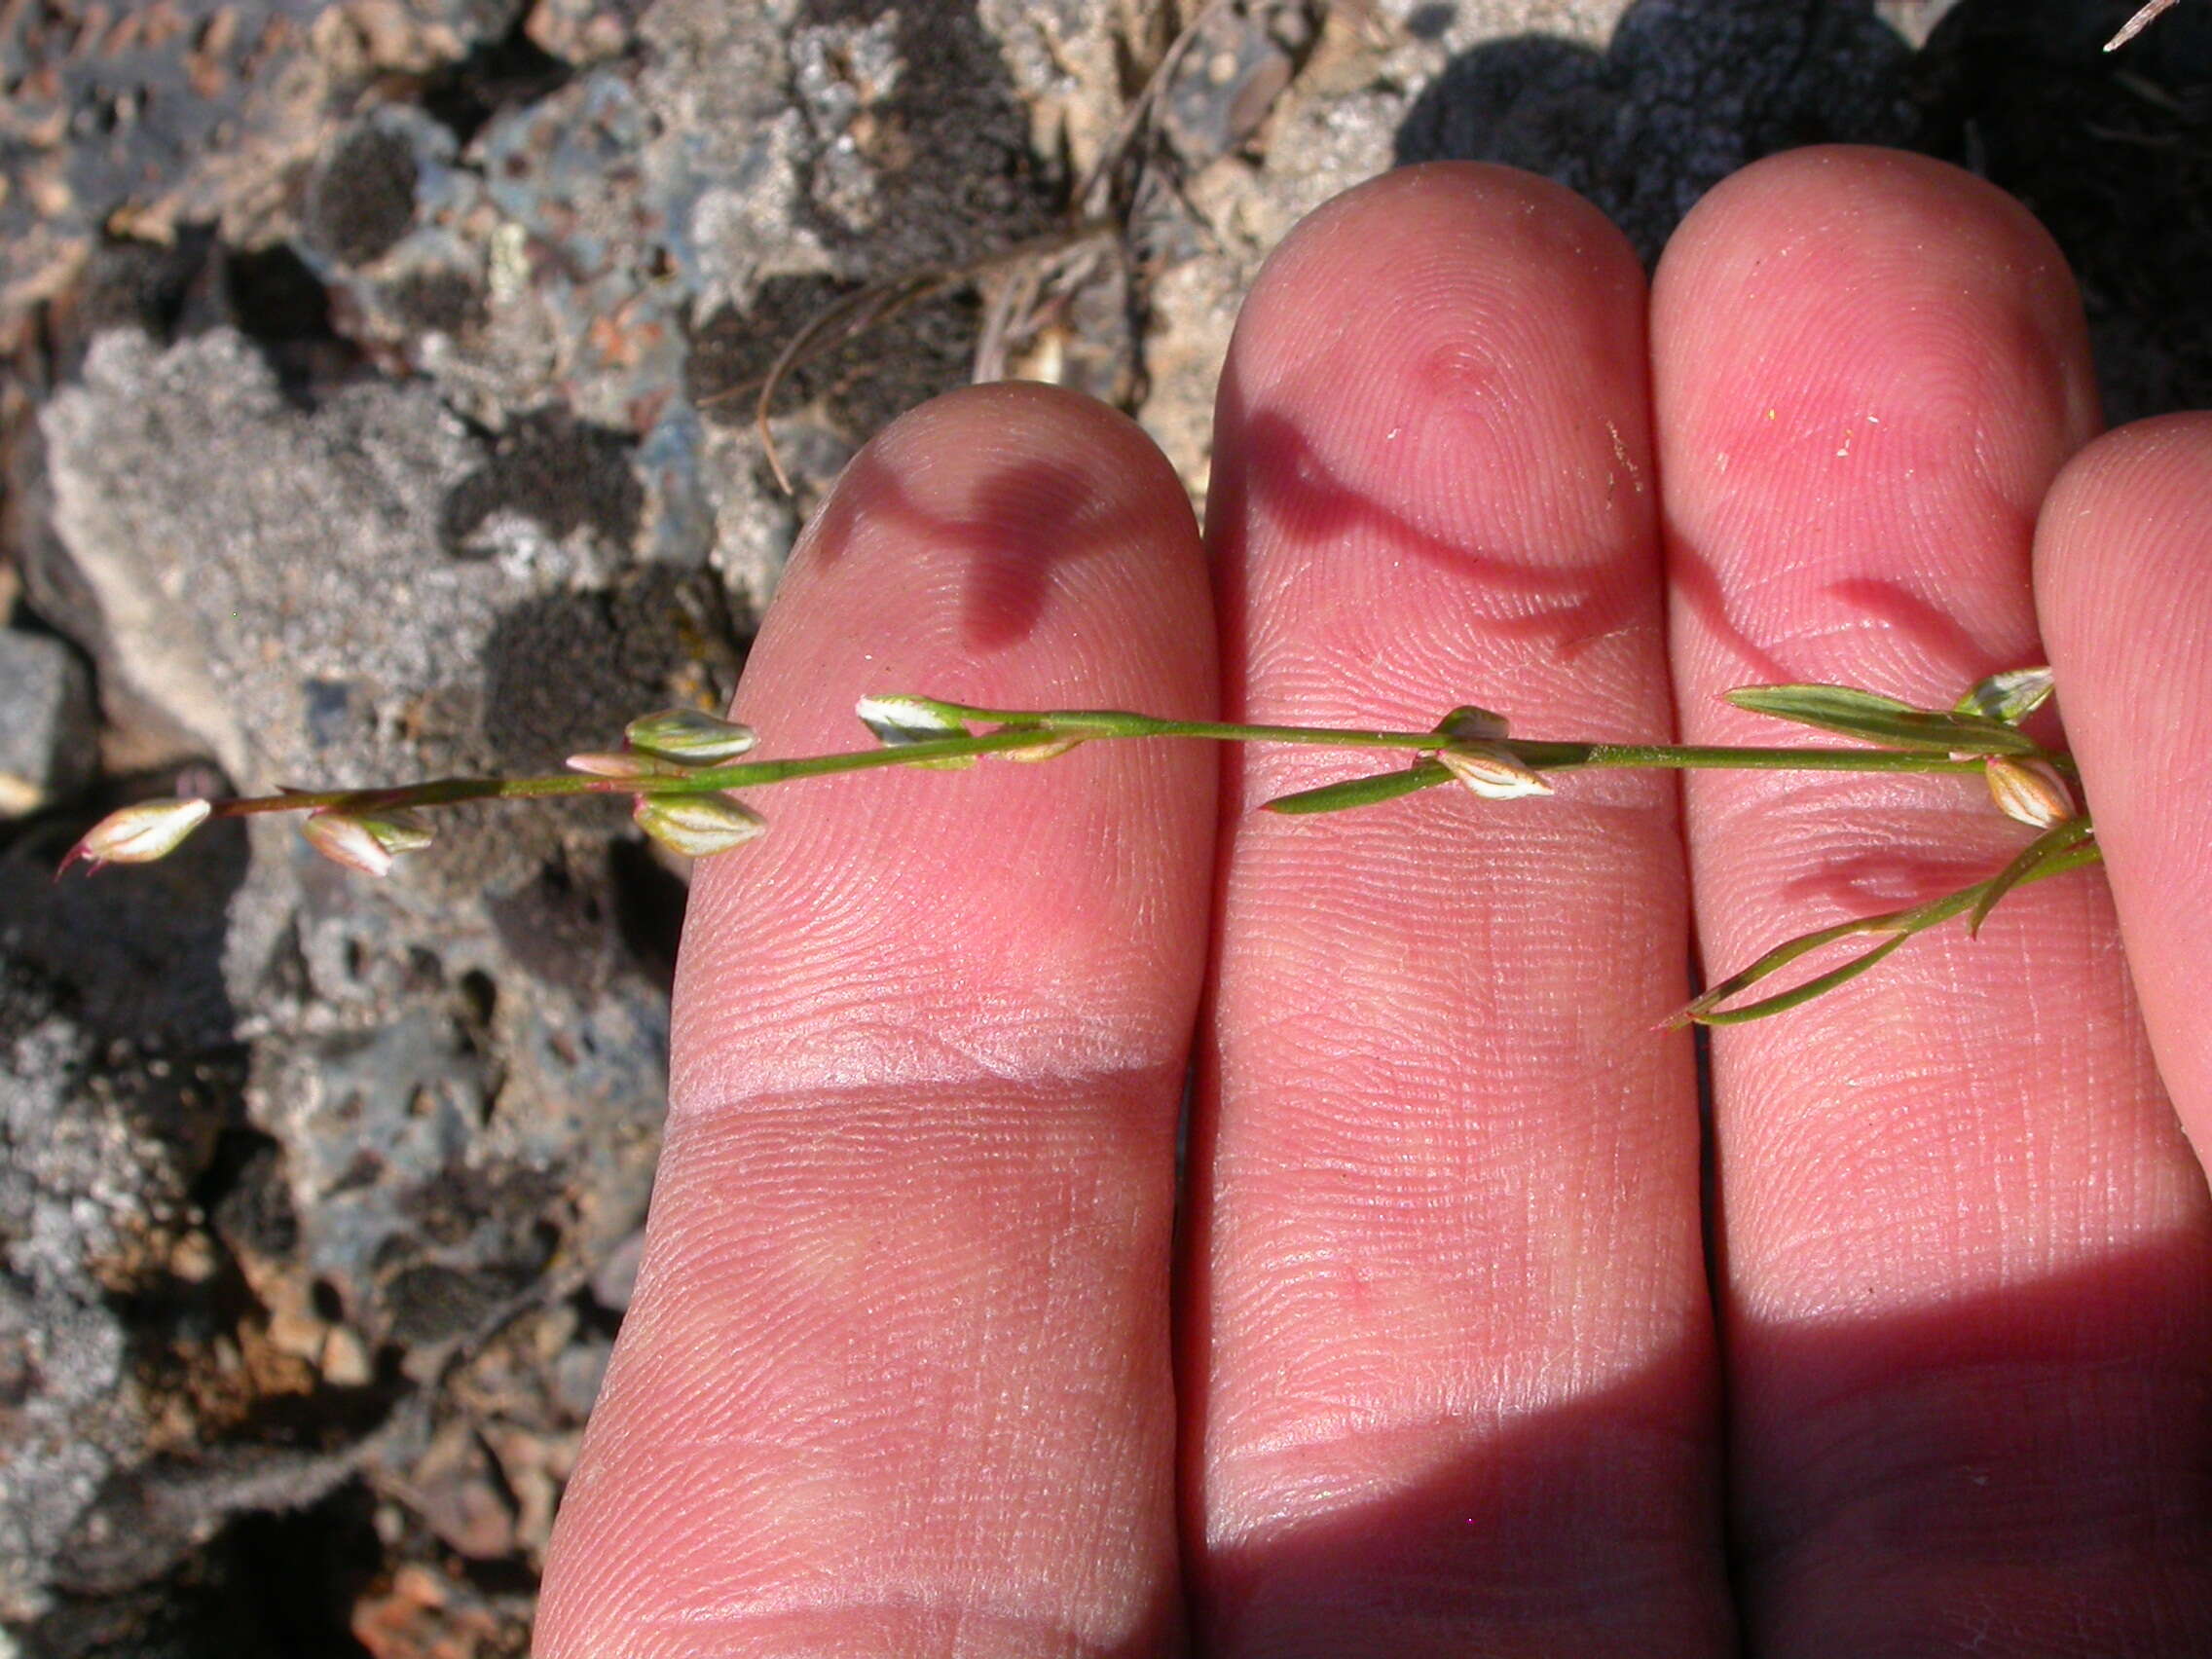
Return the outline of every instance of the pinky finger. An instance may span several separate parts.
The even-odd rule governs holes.
[[[2149,420],[2107,435],[2075,458],[2046,498],[2036,539],[2036,585],[2041,623],[2107,864],[2130,968],[2159,1070],[2200,1159],[2212,1160],[2212,413]]]

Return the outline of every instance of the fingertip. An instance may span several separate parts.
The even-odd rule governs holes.
[[[2212,984],[2212,413],[2145,420],[2108,435],[2078,455],[2053,487],[2039,524],[2036,548],[2037,600],[2064,716],[2097,825],[2133,976],[2162,1077],[2200,1155],[2212,1150],[2212,1027],[2201,1016],[2206,987]]]
[[[1927,157],[1859,146],[1817,146],[1761,160],[1715,187],[1690,211],[1668,245],[1653,279],[1654,362],[1669,439],[1666,461],[1671,497],[1740,494],[1744,465],[1807,435],[1793,417],[1838,399],[1876,413],[1858,452],[1875,446],[1899,458],[1899,494],[1982,487],[2029,516],[2061,461],[2098,429],[2100,418],[2081,300],[2066,260],[2048,232],[2020,202],[1972,173]],[[1822,430],[1836,461],[1856,456],[1845,426]],[[1900,449],[1899,414],[1915,415],[1912,456]],[[1980,478],[1956,462],[1969,448],[1984,460]]]

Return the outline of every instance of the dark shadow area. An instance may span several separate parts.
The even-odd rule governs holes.
[[[328,292],[294,251],[279,243],[257,249],[238,248],[220,240],[213,226],[187,223],[167,244],[108,236],[95,243],[80,281],[46,306],[42,345],[48,372],[56,381],[73,380],[95,337],[112,328],[134,328],[166,345],[224,325],[237,328],[262,350],[287,398],[299,407],[359,374],[366,361],[359,348],[340,335],[333,321]]]
[[[236,1015],[222,973],[230,902],[245,877],[248,854],[243,827],[234,822],[208,823],[172,855],[150,866],[92,879],[77,873],[57,882],[54,873],[77,837],[102,815],[129,802],[171,793],[151,778],[121,794],[101,794],[25,824],[0,850],[0,957],[49,977],[67,991],[71,1014],[99,1040],[127,1043],[148,1052],[191,1052],[227,1047],[235,1038]]]
[[[102,1596],[66,1596],[54,1610],[18,1636],[25,1659],[100,1654],[161,1659],[370,1659],[349,1627],[349,1610],[373,1580],[385,1553],[374,1527],[374,1499],[359,1483],[350,1483],[298,1511],[242,1515],[171,1577],[133,1590]]]
[[[665,994],[672,992],[688,889],[684,881],[657,860],[647,842],[624,840],[610,846],[608,876],[616,928],[626,951],[651,983]]]
[[[2201,1239],[2177,1235],[2004,1292],[1935,1302],[1907,1312],[1762,1324],[1738,1311],[1730,1319],[1739,1549],[1732,1563],[1748,1651],[1774,1654],[2119,1653],[2187,1659],[2212,1651],[2212,1274]],[[1730,1652],[1715,1434],[1704,1356],[1684,1352],[1573,1401],[1505,1418],[1474,1452],[1384,1501],[1352,1501],[1257,1531],[1202,1567],[1193,1614],[1201,1640],[1289,1659],[1503,1655],[1712,1659]],[[1208,1340],[1202,1314],[1187,1320],[1186,1369]],[[1203,1442],[1189,1447],[1187,1469],[1202,1467]]]
[[[1648,264],[1694,201],[1743,165],[1782,150],[1826,141],[1909,147],[1968,166],[2023,200],[2050,228],[2083,282],[2109,420],[2212,404],[2212,13],[2182,5],[2117,55],[2099,49],[2131,8],[2118,0],[1965,0],[1917,55],[1875,17],[1867,0],[1639,0],[1603,55],[1546,36],[1493,43],[1461,55],[1417,100],[1397,134],[1401,163],[1452,158],[1500,162],[1547,175],[1586,195],[1623,227]]]
[[[2212,7],[2181,5],[2120,53],[2103,55],[2100,43],[2133,6],[2071,0],[1967,0],[1940,27],[1913,67],[1925,113],[1921,147],[1980,172],[2026,203],[2052,232],[2083,285],[2108,422],[2119,424],[2170,410],[2212,406]]]
[[[509,108],[535,101],[555,92],[574,76],[574,67],[541,49],[528,34],[529,7],[516,9],[514,23],[502,37],[486,42],[427,78],[419,96],[424,111],[451,130],[460,146],[465,147],[495,116]]]

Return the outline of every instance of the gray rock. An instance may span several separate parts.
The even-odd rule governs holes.
[[[115,1298],[142,1288],[165,1272],[175,1240],[189,1223],[191,1187],[210,1157],[218,1127],[236,1104],[236,1082],[188,1057],[151,1054],[100,1041],[74,1015],[65,990],[44,976],[0,958],[0,1393],[9,1409],[0,1414],[0,1618],[20,1621],[41,1612],[65,1548],[111,1482],[144,1461],[155,1413]]]
[[[97,735],[88,682],[82,665],[63,641],[12,629],[0,631],[0,818],[18,816],[73,793],[90,779],[97,763]]]
[[[240,336],[218,330],[165,351],[135,332],[104,335],[87,361],[84,383],[55,398],[44,415],[57,535],[103,615],[99,671],[173,714],[240,785],[313,787],[410,771],[417,756],[406,736],[410,698],[475,674],[473,653],[502,608],[530,595],[538,579],[589,574],[601,550],[583,541],[544,548],[549,572],[500,560],[455,560],[441,546],[441,515],[451,495],[486,458],[459,424],[421,388],[363,386],[308,414],[287,403],[261,357]]]

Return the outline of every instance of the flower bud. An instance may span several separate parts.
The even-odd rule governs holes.
[[[1483,743],[1438,750],[1436,758],[1455,778],[1475,793],[1488,799],[1508,799],[1554,793],[1540,775],[1506,749]]]
[[[1453,709],[1436,727],[1437,733],[1456,741],[1474,743],[1490,743],[1507,736],[1509,728],[1506,717],[1470,704]]]
[[[1986,780],[1993,800],[2006,815],[2038,830],[2048,830],[2077,816],[2072,796],[2061,775],[2046,760],[1994,756],[1983,762]]]
[[[767,828],[765,819],[748,807],[721,794],[640,795],[633,812],[634,819],[646,834],[677,853],[695,858],[725,851],[757,837]]]
[[[210,803],[203,798],[150,800],[113,812],[94,826],[66,855],[56,874],[81,861],[94,868],[108,863],[139,864],[157,861],[176,849],[211,813]]]
[[[697,710],[681,708],[658,712],[628,723],[624,736],[633,751],[684,766],[711,766],[729,760],[755,748],[758,735],[751,728]]]
[[[377,878],[388,874],[395,857],[429,846],[433,836],[415,815],[402,809],[357,813],[341,813],[325,809],[309,816],[302,825],[302,834],[316,852],[344,866]]]
[[[966,725],[943,705],[927,698],[899,694],[862,697],[856,707],[857,716],[883,744],[895,746],[972,735]]]

